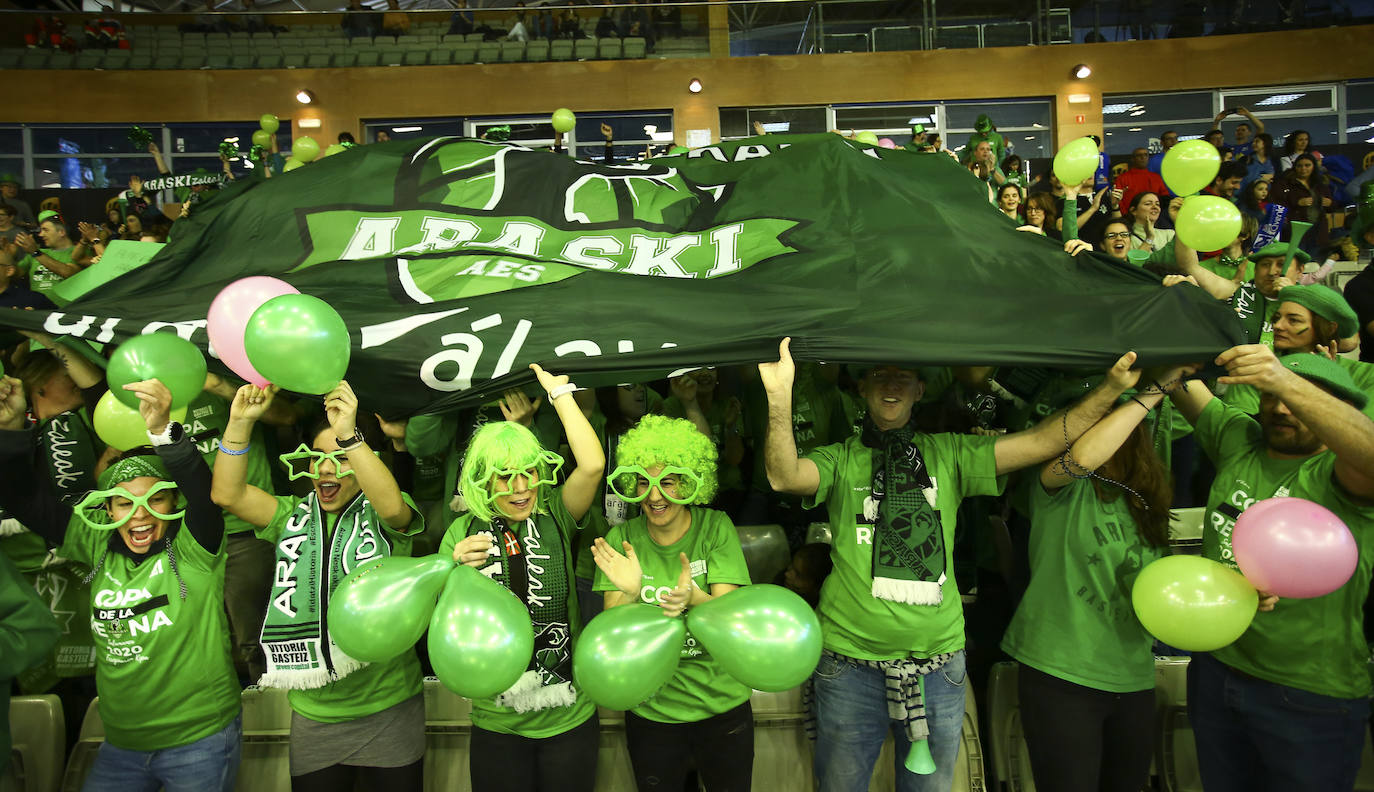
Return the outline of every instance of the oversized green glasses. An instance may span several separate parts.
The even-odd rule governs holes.
[[[650,491],[656,487],[666,500],[681,505],[690,503],[702,482],[696,473],[686,468],[674,466],[665,466],[656,477],[649,474],[643,467],[635,465],[623,465],[616,468],[607,478],[607,483],[616,496],[627,502],[638,503],[646,499]]]
[[[325,459],[332,461],[336,469],[335,477],[340,479],[354,474],[352,468],[346,465],[346,452],[342,450],[327,452],[313,450],[303,443],[293,452],[281,455],[279,459],[288,471],[289,480],[304,478],[315,480],[320,479],[319,466]]]
[[[104,530],[118,529],[128,522],[142,506],[152,517],[165,521],[178,519],[184,516],[186,510],[184,503],[180,503],[176,493],[177,485],[171,481],[157,481],[142,495],[135,495],[120,486],[87,493],[74,509],[75,515],[90,528]],[[114,519],[110,512],[124,511],[122,518]],[[100,514],[99,519],[91,519],[90,512]],[[107,499],[116,499],[110,502],[110,510],[105,510]]]
[[[474,477],[464,480],[462,490],[464,498],[470,502],[480,498],[489,509],[497,494],[493,492],[495,480],[509,480],[519,476],[525,477],[527,482],[526,487],[553,486],[557,483],[557,476],[564,463],[564,459],[556,453],[541,449],[533,460],[527,466],[512,468],[500,468],[489,464]],[[548,472],[541,472],[540,466],[546,467]]]

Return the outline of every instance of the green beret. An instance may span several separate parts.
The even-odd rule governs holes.
[[[151,477],[163,480],[171,480],[170,475],[159,457],[151,454],[141,454],[120,459],[112,464],[100,475],[97,487],[101,490],[107,490],[138,477]]]
[[[1322,355],[1297,353],[1279,359],[1283,365],[1300,376],[1323,387],[1338,397],[1350,403],[1358,409],[1363,410],[1368,402],[1368,395],[1359,388],[1346,370],[1339,364]]]
[[[1275,241],[1258,250],[1251,253],[1247,258],[1253,262],[1258,262],[1260,258],[1273,257],[1282,257],[1288,254],[1289,242]],[[1304,264],[1310,261],[1312,257],[1298,248],[1294,248],[1293,257],[1299,262]]]
[[[19,178],[19,177],[12,173],[7,172],[0,174],[0,184],[13,184],[17,187],[22,187],[22,183]]]
[[[1297,285],[1285,287],[1279,291],[1277,298],[1278,302],[1292,302],[1307,308],[1314,314],[1326,320],[1336,322],[1338,335],[1343,338],[1355,335],[1360,327],[1357,315],[1341,294],[1335,290],[1323,285]]]
[[[60,222],[60,216],[58,212],[51,210],[42,210],[37,217],[37,222],[41,223],[51,219],[56,219],[57,222]]]

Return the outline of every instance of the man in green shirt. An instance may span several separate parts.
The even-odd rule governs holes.
[[[1003,474],[1050,460],[1104,415],[1140,375],[1130,370],[1136,355],[1127,352],[1109,371],[1104,382],[1066,412],[1053,415],[1031,429],[998,437],[915,433],[911,425],[912,410],[924,386],[912,366],[873,366],[858,381],[869,412],[861,433],[798,457],[793,431],[791,396],[795,370],[787,339],[782,340],[779,361],[758,366],[768,402],[768,428],[765,449],[767,478],[775,490],[803,497],[807,506],[824,504],[831,518],[833,570],[822,587],[818,612],[825,649],[812,679],[817,730],[815,769],[822,792],[867,790],[874,763],[890,728],[896,725],[898,789],[906,792],[950,790],[964,716],[965,678],[963,612],[950,556],[959,504],[965,497],[1000,494]],[[921,776],[904,768],[904,761],[926,743],[935,766],[935,773]]]
[[[66,226],[60,215],[46,211],[39,225],[38,234],[42,241],[43,247],[29,234],[21,234],[16,237],[16,244],[29,255],[20,264],[21,269],[27,268],[31,290],[46,296],[62,280],[79,272],[83,268],[74,262],[74,257],[82,246],[73,244]]]
[[[1334,511],[1351,531],[1359,548],[1359,561],[1351,579],[1337,591],[1313,599],[1283,599],[1262,593],[1260,611],[1246,632],[1233,644],[1211,653],[1195,655],[1188,671],[1188,707],[1197,745],[1202,784],[1210,792],[1234,790],[1351,790],[1360,765],[1371,691],[1362,609],[1374,569],[1374,422],[1359,412],[1368,399],[1339,365],[1320,355],[1300,354],[1279,358],[1264,344],[1250,344],[1229,349],[1215,360],[1229,371],[1219,383],[1250,385],[1261,392],[1258,421],[1213,396],[1200,380],[1172,390],[1173,403],[1194,425],[1198,444],[1213,460],[1217,469],[1204,522],[1203,555],[1236,568],[1231,533],[1243,509],[1270,497],[1301,497]]]

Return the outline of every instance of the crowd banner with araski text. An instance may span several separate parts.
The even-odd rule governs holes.
[[[359,146],[274,179],[241,179],[199,204],[150,262],[90,291],[58,312],[15,317],[12,323],[107,344],[155,330],[174,330],[205,349],[207,307],[222,287],[242,277],[269,274],[330,303],[348,324],[353,347],[348,379],[368,407],[395,416],[477,403],[532,379],[526,364],[536,361],[585,385],[626,381],[633,374],[776,359],[778,339],[790,334],[798,360],[1103,367],[1133,348],[1145,363],[1209,359],[1244,337],[1230,309],[1193,287],[1160,288],[1158,277],[1097,255],[1067,256],[1053,240],[1020,231],[988,202],[986,186],[947,156],[868,147],[833,135],[771,135],[692,150],[677,156],[623,165],[591,163],[515,146],[456,137]]]

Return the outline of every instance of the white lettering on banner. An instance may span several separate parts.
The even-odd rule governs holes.
[[[619,239],[611,236],[582,236],[570,240],[560,253],[560,258],[579,265],[601,270],[614,270],[619,266],[616,261],[592,255],[593,252],[605,255],[622,255],[624,246]]]
[[[57,486],[64,489],[78,482],[83,472],[74,469],[72,448],[78,444],[75,439],[67,439],[70,428],[70,413],[63,413],[53,418],[46,431],[53,479]]]
[[[395,233],[401,221],[401,217],[365,217],[359,219],[354,233],[344,251],[340,256],[340,260],[353,260],[370,258],[388,254],[393,250]]]
[[[149,633],[163,626],[169,626],[173,623],[160,609],[151,613],[151,622],[148,614],[129,620],[130,636],[134,637],[142,633]]]
[[[422,223],[423,236],[420,243],[395,251],[397,254],[412,255],[419,255],[432,252],[440,252],[452,249],[475,238],[480,231],[480,227],[468,220],[426,216]],[[392,225],[391,232],[395,231],[396,225]],[[349,251],[354,247],[350,241]]]
[[[300,557],[299,548],[308,538],[303,532],[310,518],[309,512],[299,509],[288,518],[283,528],[283,536],[278,543],[279,550],[291,560],[277,559],[273,583],[273,589],[282,589],[272,598],[272,605],[288,617],[294,617],[297,612],[291,603],[297,586],[294,578],[295,562]]]
[[[872,545],[873,527],[869,525],[856,525],[857,544],[862,545]]]
[[[656,587],[651,584],[642,587],[640,593],[640,597],[643,602],[650,604],[660,604],[671,594],[672,588],[665,586]]]
[[[636,234],[631,237],[632,257],[624,272],[637,275],[680,278],[692,278],[676,261],[676,257],[686,251],[700,245],[700,236],[696,234],[663,238]]]
[[[139,334],[147,334],[160,331],[164,328],[171,328],[175,330],[177,335],[187,341],[192,341],[197,330],[204,331],[208,323],[205,319],[171,322],[156,321],[146,324]]]
[[[538,553],[542,548],[541,537],[535,521],[531,520],[527,522],[528,533],[524,540],[527,567],[529,571],[529,583],[527,591],[527,603],[531,608],[540,607],[552,601],[552,597],[538,594],[544,588],[542,580],[545,570],[540,562],[549,560],[551,555]]]

